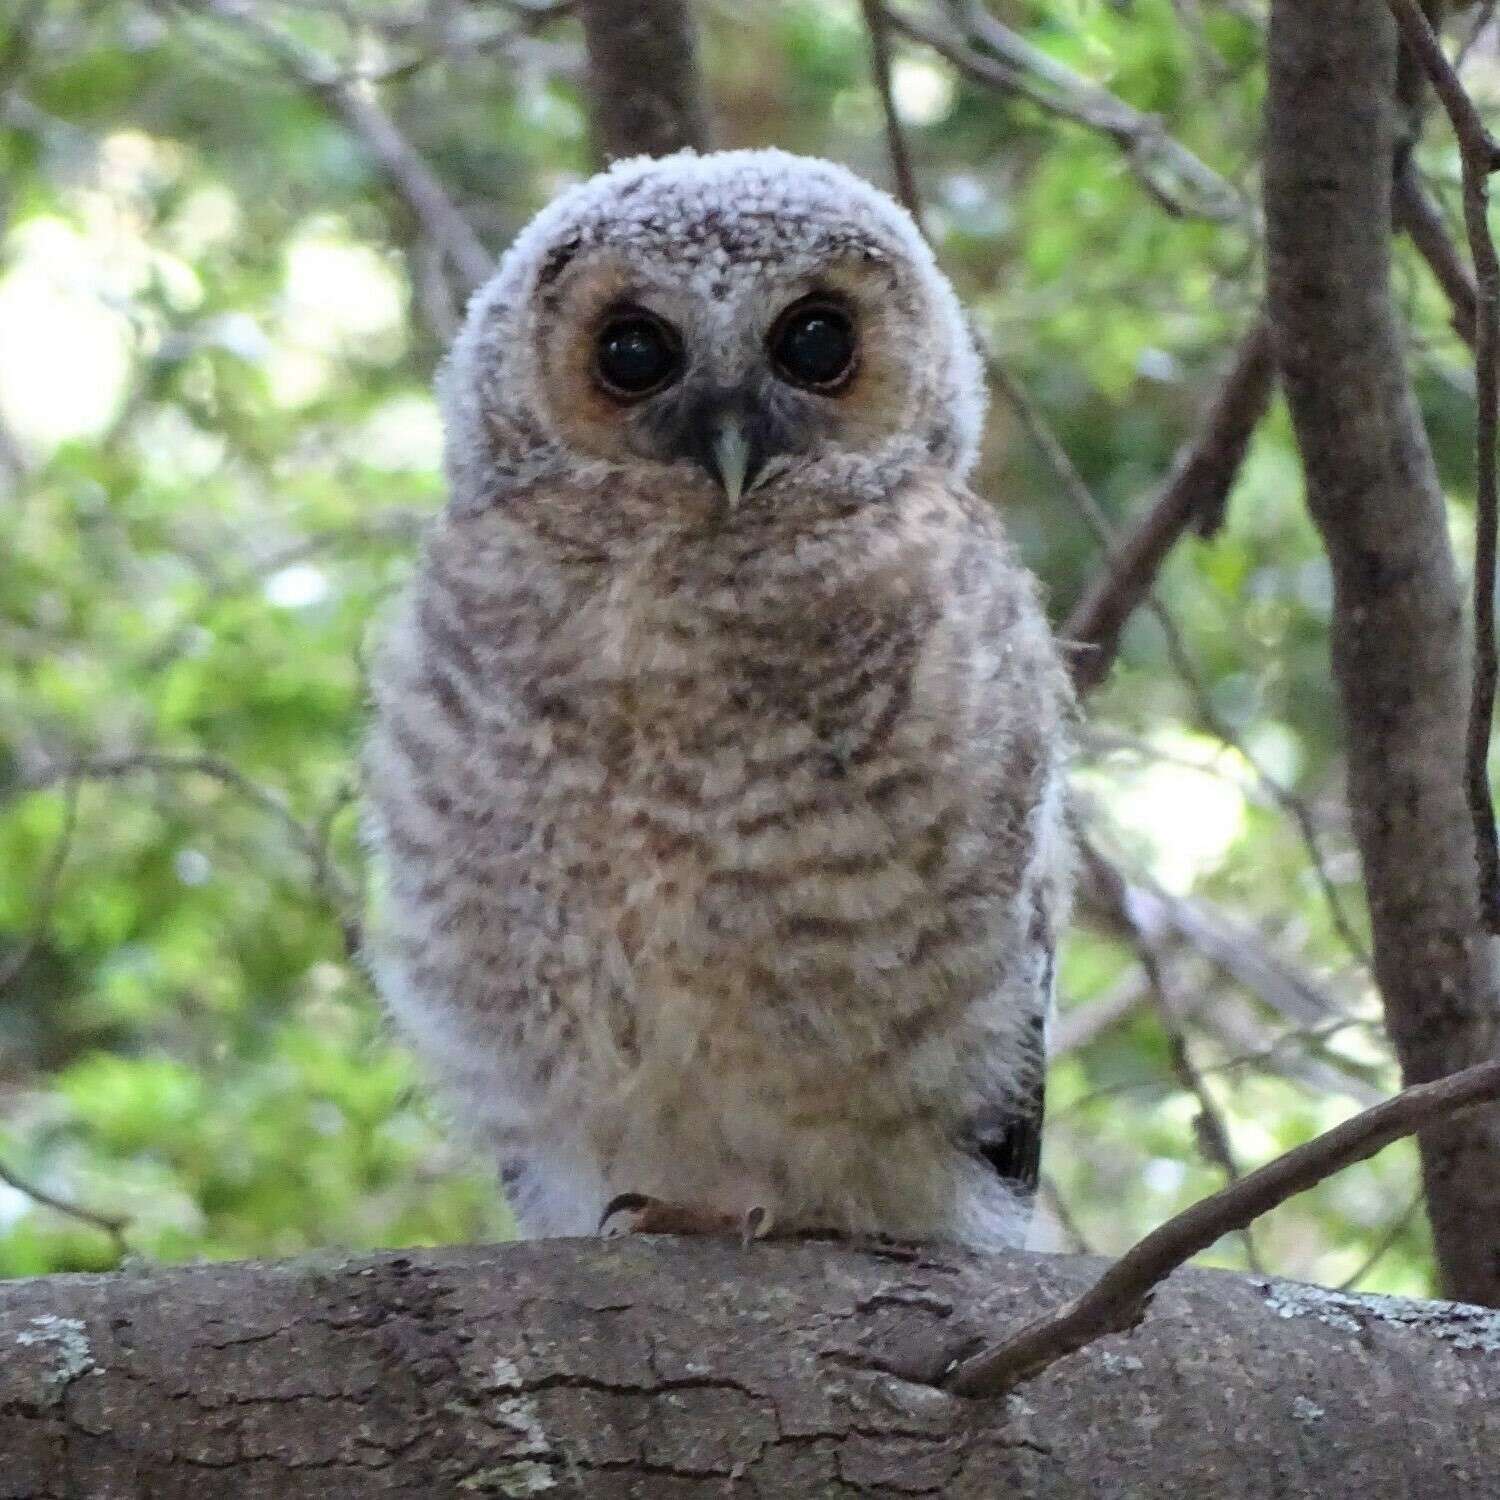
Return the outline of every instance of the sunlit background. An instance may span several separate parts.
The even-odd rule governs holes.
[[[21,6],[0,49],[0,1146],[0,1274],[498,1236],[507,1222],[485,1166],[449,1135],[406,1055],[389,1041],[354,952],[366,881],[354,777],[367,639],[442,494],[431,373],[464,302],[461,269],[412,213],[323,79],[379,102],[491,250],[590,164],[579,34],[561,8],[420,1],[263,5],[54,1]],[[1218,536],[1180,544],[1158,589],[1186,651],[1141,611],[1110,681],[1089,701],[1077,775],[1081,826],[1126,883],[1128,923],[1088,891],[1063,967],[1045,1166],[1046,1244],[1116,1252],[1166,1214],[1380,1096],[1396,1082],[1362,952],[1365,921],[1344,812],[1326,649],[1329,577],[1304,512],[1287,422],[1278,406],[1260,429]],[[892,93],[913,150],[927,227],[997,356],[1037,403],[1106,513],[1123,527],[1146,506],[1256,310],[1261,258],[1255,200],[1263,18],[1255,2],[1019,0],[996,9],[1047,57],[1155,115],[1217,175],[1229,194],[1168,203],[1108,138],[973,81],[910,38],[897,37]],[[707,1],[704,56],[723,141],[819,152],[890,181],[859,7],[830,0]],[[1412,1150],[1402,1145],[1352,1169],[1218,1246],[1209,1259],[1326,1282],[1422,1293],[1432,1288]],[[1099,548],[1055,467],[997,401],[981,479],[1046,584],[1059,623],[1099,566]],[[1402,266],[1423,401],[1465,547],[1470,373],[1437,292]],[[1467,75],[1494,94],[1494,66],[1481,49]],[[1455,163],[1435,155],[1425,165],[1451,192]]]

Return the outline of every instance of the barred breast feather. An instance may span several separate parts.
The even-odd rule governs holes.
[[[385,875],[376,958],[393,1015],[448,1089],[458,1117],[494,1154],[524,1232],[588,1233],[617,1192],[769,1209],[778,1224],[994,1245],[1017,1242],[1036,1165],[1044,1027],[1069,866],[1061,812],[1069,694],[1029,575],[1014,562],[997,522],[947,473],[917,469],[886,493],[809,522],[750,516],[729,533],[687,528],[588,549],[495,507],[450,510],[438,524],[379,660],[367,768],[372,824]]]

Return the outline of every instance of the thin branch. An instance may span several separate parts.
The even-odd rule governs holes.
[[[1056,1184],[1051,1178],[1043,1176],[1039,1184],[1039,1194],[1045,1213],[1056,1223],[1076,1254],[1093,1254],[1092,1249]]]
[[[1197,1100],[1199,1112],[1194,1121],[1194,1136],[1201,1154],[1232,1183],[1239,1181],[1242,1175],[1230,1142],[1227,1128],[1216,1103],[1193,1062],[1185,1034],[1169,995],[1164,969],[1157,946],[1134,917],[1124,879],[1102,860],[1091,860],[1095,889],[1105,896],[1137,955],[1167,1045],[1170,1063],[1180,1088]],[[1261,1270],[1251,1230],[1246,1226],[1243,1236],[1248,1261],[1253,1270]],[[1088,861],[1091,852],[1085,844],[1083,858]]]
[[[1047,113],[1105,135],[1120,151],[1129,169],[1149,195],[1172,215],[1224,221],[1241,217],[1246,208],[1232,186],[1166,132],[1159,118],[1136,110],[1105,89],[1064,66],[988,15],[979,4],[950,3],[951,23],[919,20],[902,10],[888,10],[890,26],[941,55],[971,81],[1027,101]]]
[[[1227,500],[1252,435],[1268,406],[1275,372],[1267,323],[1259,318],[1242,342],[1229,371],[1208,409],[1200,431],[1178,453],[1162,490],[1127,536],[1112,545],[1105,569],[1085,591],[1061,629],[1063,639],[1087,648],[1075,661],[1074,678],[1079,690],[1086,693],[1103,681],[1116,658],[1126,622],[1148,594],[1173,545],[1190,528],[1207,537],[1221,526]]]
[[[1422,1205],[1424,1194],[1419,1186],[1408,1201],[1405,1207],[1390,1223],[1386,1231],[1359,1267],[1337,1286],[1339,1291],[1348,1291],[1354,1289],[1364,1280],[1394,1247],[1403,1234]]]
[[[129,1251],[123,1234],[130,1224],[130,1219],[105,1214],[74,1204],[55,1195],[16,1174],[3,1164],[0,1164],[0,1181],[34,1201],[61,1214],[100,1230],[110,1237],[117,1255],[122,1259]]]
[[[427,236],[444,251],[467,294],[487,281],[496,262],[421,153],[407,139],[379,103],[371,83],[343,76],[328,63],[265,20],[256,5],[245,0],[203,0],[202,9],[255,37],[261,45],[277,57],[297,84],[332,106],[363,144]]]
[[[954,1393],[972,1397],[998,1397],[1102,1336],[1134,1327],[1143,1317],[1156,1287],[1170,1274],[1226,1234],[1244,1228],[1265,1213],[1348,1166],[1371,1157],[1387,1145],[1474,1106],[1500,1101],[1500,1060],[1468,1068],[1435,1082],[1413,1086],[1287,1153],[1163,1223],[1112,1264],[1093,1286],[1058,1311],[1032,1322],[1004,1342],[958,1363],[946,1383]]]
[[[1496,10],[1496,0],[1487,0],[1479,7],[1467,35],[1456,52],[1455,67],[1461,67],[1486,30],[1493,22]]]
[[[80,785],[77,775],[68,775],[65,784],[63,825],[38,886],[36,913],[27,935],[0,966],[0,994],[22,974],[44,939],[54,910],[62,874],[68,859],[76,830]]]
[[[921,200],[905,132],[897,110],[893,92],[891,71],[890,20],[884,0],[861,0],[870,46],[872,79],[881,105],[890,163],[898,197],[925,236]]]
[[[347,955],[357,962],[361,946],[361,932],[357,918],[358,898],[336,868],[324,831],[304,825],[275,792],[263,786],[226,761],[208,754],[179,754],[151,751],[137,751],[117,755],[88,758],[46,767],[27,776],[24,789],[35,791],[64,780],[114,780],[141,773],[202,775],[230,789],[280,822],[311,865],[315,885],[332,907],[340,924]]]
[[[1350,954],[1367,966],[1369,957],[1355,932],[1324,862],[1313,817],[1300,798],[1273,776],[1224,724],[1195,668],[1185,642],[1172,616],[1148,587],[1142,598],[1157,620],[1173,669],[1188,691],[1201,725],[1241,755],[1266,793],[1294,823],[1308,855],[1335,930]],[[1117,555],[1114,526],[1030,395],[992,352],[988,365],[993,382],[1013,408],[1031,440],[1042,451],[1106,557]]]
[[[1448,298],[1452,309],[1452,326],[1460,337],[1472,348],[1474,343],[1477,294],[1472,275],[1449,234],[1438,207],[1427,190],[1412,154],[1405,151],[1398,163],[1394,182],[1393,203],[1396,222],[1408,236]]]
[[[1388,0],[1405,45],[1420,62],[1450,120],[1460,151],[1465,226],[1474,268],[1475,307],[1473,344],[1476,380],[1476,534],[1473,594],[1475,637],[1471,698],[1465,743],[1465,785],[1476,843],[1481,914],[1488,932],[1500,935],[1500,846],[1487,767],[1500,663],[1496,648],[1495,601],[1500,498],[1497,494],[1497,434],[1500,430],[1500,373],[1495,364],[1500,351],[1500,262],[1488,222],[1488,178],[1500,164],[1500,145],[1488,130],[1444,52],[1417,0]]]

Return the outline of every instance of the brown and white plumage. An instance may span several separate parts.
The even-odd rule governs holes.
[[[780,1228],[826,1228],[995,1245],[1019,1240],[1039,1129],[1042,1041],[1068,866],[1060,809],[1069,693],[1030,577],[1013,558],[994,514],[963,487],[984,406],[976,358],[952,293],[902,210],[841,169],[769,151],[627,163],[555,203],[525,232],[476,302],[443,378],[453,495],[381,656],[367,765],[372,821],[387,873],[379,962],[388,1005],[497,1158],[523,1231],[589,1233],[615,1195],[634,1191],[736,1215],[763,1207]],[[665,324],[677,372],[665,389],[623,399],[598,373],[600,339],[626,312]],[[776,367],[787,308],[827,306],[858,344],[839,386],[800,387]]]

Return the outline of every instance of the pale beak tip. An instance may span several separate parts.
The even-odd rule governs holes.
[[[715,435],[712,445],[714,464],[727,505],[730,509],[738,504],[743,493],[750,455],[750,445],[742,428],[737,424],[727,424]]]

